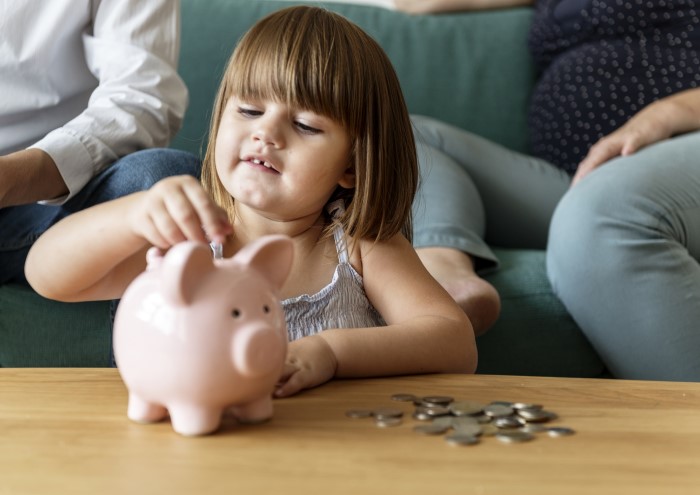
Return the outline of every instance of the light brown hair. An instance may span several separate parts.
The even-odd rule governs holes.
[[[338,220],[348,236],[358,239],[385,240],[400,232],[411,240],[411,207],[418,183],[418,170],[415,144],[410,121],[398,78],[390,61],[380,45],[360,28],[340,15],[319,7],[296,6],[277,11],[258,21],[240,40],[229,61],[216,98],[202,171],[202,182],[215,201],[233,215],[233,199],[219,181],[214,161],[216,138],[223,110],[232,94],[241,99],[266,99],[283,102],[295,108],[312,111],[338,122],[348,131],[351,138],[351,162],[355,175],[355,189],[344,189],[339,187],[331,199],[344,198],[346,213]]]

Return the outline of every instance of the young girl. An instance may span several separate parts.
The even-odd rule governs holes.
[[[222,242],[224,257],[230,257],[247,243],[265,234],[286,234],[294,240],[294,264],[282,292],[291,341],[285,370],[275,394],[281,398],[323,383],[332,378],[442,372],[475,372],[476,352],[473,330],[464,313],[426,271],[405,235],[410,233],[410,210],[417,182],[417,163],[410,121],[394,69],[379,45],[358,27],[338,15],[316,7],[291,7],[269,15],[249,30],[232,55],[216,99],[201,185],[194,178],[181,176],[164,179],[151,189],[71,215],[40,238],[30,253],[26,267],[27,278],[38,292],[51,298],[69,301],[119,298],[130,282],[145,268],[145,251],[153,245],[163,249],[185,240]]]

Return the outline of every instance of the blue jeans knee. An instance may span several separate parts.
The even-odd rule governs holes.
[[[148,189],[157,182],[166,177],[176,175],[190,175],[199,178],[201,166],[200,160],[194,154],[174,149],[150,149],[136,152],[123,157],[93,178],[79,193],[62,205],[46,205],[37,203],[0,209],[0,284],[9,283],[28,284],[24,275],[24,263],[29,250],[38,237],[61,219],[77,211],[136,192]]]

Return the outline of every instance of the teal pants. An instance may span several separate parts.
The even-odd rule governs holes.
[[[480,268],[495,267],[498,263],[489,246],[521,248],[547,248],[547,269],[553,288],[615,377],[634,379],[700,381],[700,165],[700,133],[687,134],[650,146],[631,156],[616,158],[593,172],[571,189],[569,176],[549,163],[509,150],[477,136],[435,120],[416,116],[414,120],[422,179],[414,209],[414,243],[415,247],[441,246],[459,249],[472,255]]]

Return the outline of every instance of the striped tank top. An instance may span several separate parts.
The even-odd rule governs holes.
[[[288,329],[289,340],[291,341],[319,333],[325,329],[340,328],[356,328],[385,326],[384,320],[368,299],[364,289],[362,277],[350,264],[344,230],[339,224],[333,233],[339,262],[336,268],[331,282],[317,293],[312,295],[302,295],[282,301]],[[333,202],[328,208],[333,216],[343,212],[342,200]]]

